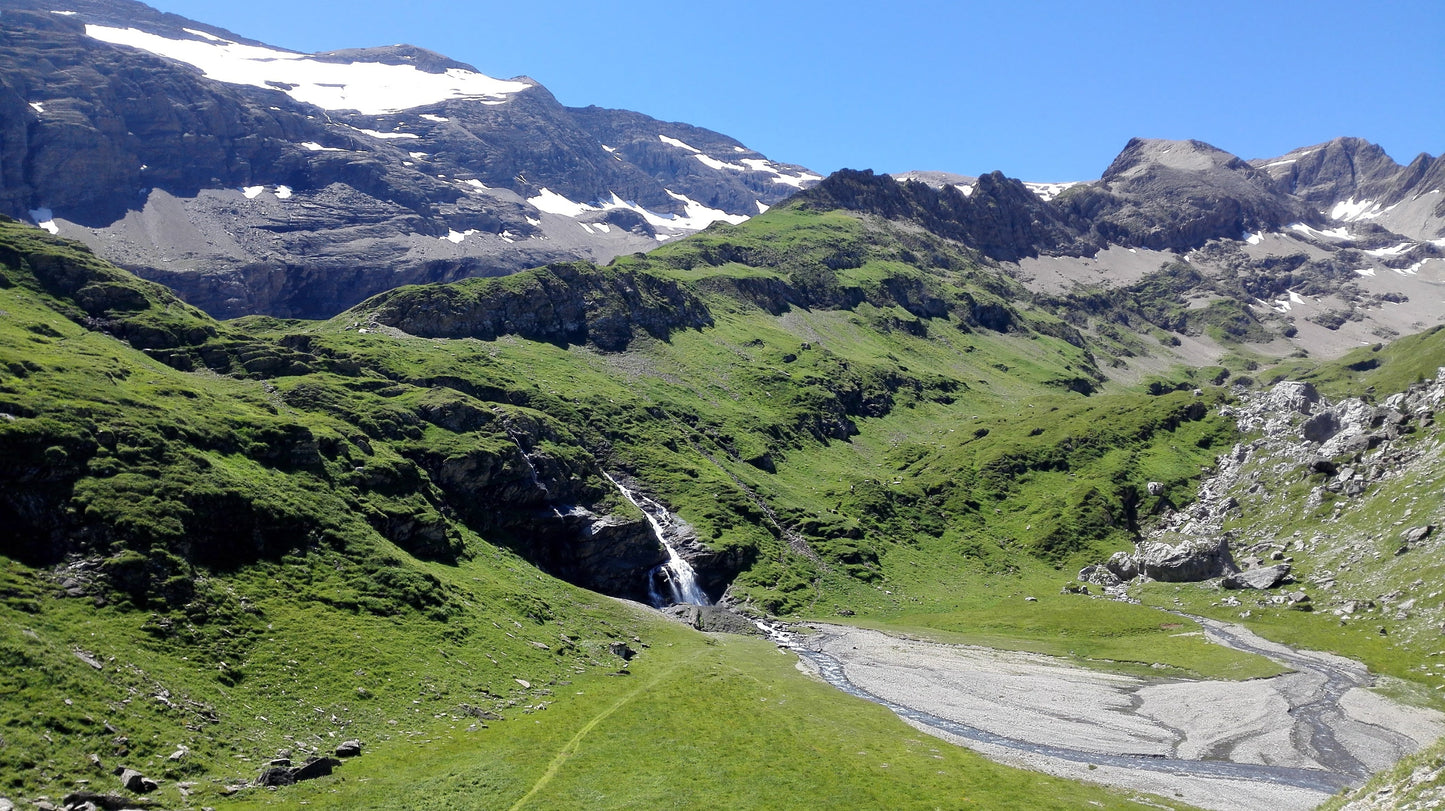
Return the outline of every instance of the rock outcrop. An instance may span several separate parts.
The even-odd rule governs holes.
[[[1360,497],[1414,451],[1395,450],[1395,442],[1407,433],[1433,423],[1435,412],[1445,405],[1445,370],[1442,366],[1434,380],[1417,383],[1377,404],[1358,397],[1329,402],[1310,383],[1285,381],[1262,393],[1238,389],[1239,404],[1223,407],[1223,414],[1234,418],[1241,432],[1259,435],[1252,442],[1238,444],[1217,459],[1213,470],[1201,482],[1196,501],[1184,510],[1169,512],[1132,553],[1116,552],[1107,562],[1082,568],[1077,579],[1114,589],[1140,576],[1168,582],[1199,581],[1222,577],[1221,585],[1229,589],[1272,589],[1291,581],[1291,563],[1274,539],[1247,539],[1243,570],[1236,563],[1230,540],[1240,540],[1224,528],[1223,519],[1241,509],[1232,492],[1258,492],[1260,485],[1245,478],[1245,466],[1262,457],[1270,461],[1270,474],[1284,478],[1310,476],[1317,482],[1305,498],[1307,506],[1319,506],[1327,496]],[[1428,524],[1403,530],[1398,556],[1429,538],[1436,528]],[[1289,597],[1290,604],[1308,603],[1308,595]]]
[[[701,329],[714,323],[704,303],[676,282],[648,274],[593,268],[587,265],[557,264],[499,281],[479,280],[468,284],[393,291],[368,304],[364,311],[372,314],[376,322],[419,337],[496,339],[507,334],[564,345],[590,343],[606,351],[623,351],[638,333],[664,340],[679,329]]]

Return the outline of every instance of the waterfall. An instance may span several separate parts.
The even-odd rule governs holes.
[[[695,571],[668,540],[668,528],[675,523],[674,516],[662,505],[641,495],[632,492],[611,475],[604,471],[603,476],[617,488],[627,501],[642,511],[654,535],[668,553],[668,560],[654,568],[648,575],[648,595],[655,607],[664,607],[676,604],[711,605],[711,602],[698,584]]]

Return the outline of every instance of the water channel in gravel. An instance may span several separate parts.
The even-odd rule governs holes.
[[[1327,709],[1333,709],[1341,694],[1365,682],[1356,674],[1338,670],[1310,657],[1289,655],[1276,649],[1265,650],[1246,642],[1226,624],[1190,617],[1204,625],[1215,640],[1237,650],[1258,654],[1322,676],[1326,685],[1319,699],[1298,709],[1298,717],[1309,726],[1317,759],[1329,770],[1283,767],[1219,760],[1194,760],[1152,755],[1095,752],[1008,737],[883,698],[855,684],[846,674],[844,664],[834,656],[806,645],[802,639],[784,629],[763,624],[759,626],[775,641],[811,663],[826,682],[848,694],[880,704],[905,719],[963,739],[1025,753],[1077,763],[1206,778],[1238,780],[1273,784],[1329,793],[1362,783],[1369,770],[1337,743],[1323,717]]]

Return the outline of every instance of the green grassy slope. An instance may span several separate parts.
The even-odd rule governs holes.
[[[624,807],[665,797],[674,774],[742,805],[835,775],[829,786],[859,807],[924,807],[942,791],[1001,808],[1010,796],[1065,807],[1108,795],[988,765],[952,748],[936,753],[898,722],[801,679],[774,653],[742,641],[718,645],[546,575],[578,576],[563,508],[580,505],[643,525],[600,474],[626,470],[698,531],[705,583],[769,614],[856,616],[1121,666],[1154,665],[1236,678],[1268,671],[1257,660],[1221,654],[1140,609],[1054,594],[1080,563],[1124,545],[1156,506],[1143,481],[1185,483],[1234,436],[1209,410],[1222,392],[1107,393],[1085,338],[960,247],[913,227],[835,211],[783,207],[740,227],[723,227],[605,269],[565,265],[505,278],[393,291],[329,322],[213,321],[178,300],[34,229],[0,222],[0,508],[1,793],[64,792],[78,777],[104,786],[111,765],[133,765],[168,781],[195,781],[209,803],[284,748],[298,758],[360,736],[388,768],[354,768],[285,796],[386,805],[416,780],[451,798],[450,778],[504,804],[524,797],[592,720],[615,725],[610,749],[577,748],[533,798],[545,808],[592,801]],[[737,740],[711,728],[716,717],[757,718]],[[625,678],[610,642],[646,648]],[[840,760],[846,746],[886,756],[891,782],[872,759]],[[770,690],[790,697],[772,720],[758,715]],[[610,773],[627,773],[605,799],[591,795]],[[623,700],[645,679],[658,679],[645,701]]]

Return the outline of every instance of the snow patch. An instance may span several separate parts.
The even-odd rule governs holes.
[[[1416,243],[1410,242],[1406,242],[1394,246],[1378,249],[1366,250],[1365,253],[1371,256],[1379,257],[1399,255],[1408,251],[1415,246]]]
[[[281,185],[276,187],[275,195],[277,198],[282,200],[289,199],[293,196],[293,189],[290,187],[285,185]]]
[[[1242,237],[1245,242],[1250,245],[1259,245],[1263,240],[1263,233],[1255,233],[1245,232]]]
[[[1288,226],[1290,229],[1315,237],[1323,237],[1337,239],[1350,239],[1351,237],[1347,230],[1343,227],[1326,230],[1319,230],[1302,223],[1295,223]]]
[[[1079,185],[1079,181],[1073,182],[1050,183],[1032,182],[1024,182],[1025,187],[1046,202],[1051,201],[1068,188]]]
[[[1423,259],[1402,270],[1397,269],[1396,272],[1402,275],[1416,275],[1428,262],[1445,262],[1445,259],[1431,257]]]
[[[1338,202],[1331,210],[1328,215],[1331,219],[1337,220],[1354,221],[1362,219],[1371,219],[1377,217],[1384,212],[1378,202],[1367,200],[1356,202],[1353,197],[1346,201]]]
[[[1290,158],[1292,159],[1285,159],[1265,164],[1259,168],[1266,169],[1279,166],[1290,165],[1297,163],[1297,159]]]
[[[805,171],[795,174],[791,174],[785,171],[777,164],[769,160],[757,158],[742,159],[740,163],[733,163],[717,159],[707,155],[700,150],[678,139],[659,134],[659,139],[664,143],[693,153],[695,158],[705,165],[715,170],[726,170],[742,172],[755,171],[773,175],[772,182],[783,184],[802,189],[805,183],[821,181],[823,176]],[[735,151],[746,153],[746,148],[734,147]]]
[[[1304,304],[1305,300],[1297,293],[1292,290],[1288,292],[1290,302],[1297,304]]]
[[[528,83],[498,80],[472,71],[454,68],[441,73],[426,73],[411,65],[394,65],[377,62],[331,62],[305,54],[237,43],[219,38],[174,40],[136,29],[86,25],[87,35],[100,41],[133,47],[195,66],[209,78],[227,83],[282,90],[294,99],[329,110],[351,110],[376,115],[435,104],[450,99],[471,99],[490,104],[506,103],[508,97],[530,87]]]
[[[694,153],[700,153],[701,151],[678,139],[672,138],[668,136],[659,134],[660,141],[666,144],[676,147],[681,148]]]
[[[260,195],[265,190],[265,186],[250,186],[241,188],[246,199],[254,199]]]
[[[426,158],[429,156],[429,153],[421,152],[409,152],[409,157],[418,160]]]
[[[975,190],[974,186],[966,184],[958,184],[954,187],[959,190],[965,197],[970,197]]]
[[[684,215],[673,215],[667,218],[660,218],[644,209],[638,211],[654,225],[661,225],[686,230],[701,230],[715,222],[721,221],[733,224],[740,224],[748,219],[748,215],[731,215],[723,211],[706,206],[680,194],[664,189],[666,193],[674,199],[684,204]],[[655,217],[661,222],[652,222]]]
[[[223,43],[228,41],[204,31],[188,28],[183,28],[184,31],[191,34],[213,42]]]
[[[450,121],[450,119],[446,117],[432,114],[420,114],[419,117],[425,120],[437,123],[446,123]]]
[[[478,190],[487,190],[488,188],[480,180],[474,179],[470,179],[465,182],[466,184],[473,187]]]
[[[44,114],[45,111],[41,103],[36,102],[32,102],[28,105],[38,114]]]
[[[770,206],[764,204],[760,201],[755,200],[755,204],[758,208],[759,214],[766,213],[770,208]]]
[[[416,134],[403,132],[382,132],[368,129],[352,127],[356,131],[374,138],[386,140],[391,139],[419,139],[420,136]]]
[[[586,212],[601,210],[596,207],[573,202],[564,196],[543,187],[537,196],[527,198],[527,202],[540,211],[575,218]]]
[[[1372,267],[1368,267],[1364,268],[1358,268],[1353,271],[1358,275],[1364,277],[1372,277],[1376,276],[1376,269]]]
[[[748,171],[748,167],[742,165],[724,162],[700,153],[693,156],[698,160],[705,165],[716,170]]]
[[[609,153],[616,153],[617,149],[613,147],[603,144],[601,146],[603,150]]]
[[[338,148],[325,147],[318,143],[314,142],[303,142],[300,146],[311,151],[337,152],[346,151]]]
[[[476,229],[469,229],[463,232],[459,232],[453,229],[449,229],[448,234],[440,239],[452,242],[454,244],[460,244],[467,237],[477,233]]]
[[[59,228],[53,221],[54,217],[52,209],[47,208],[41,208],[28,211],[30,216],[40,228],[54,235],[59,235]]]

